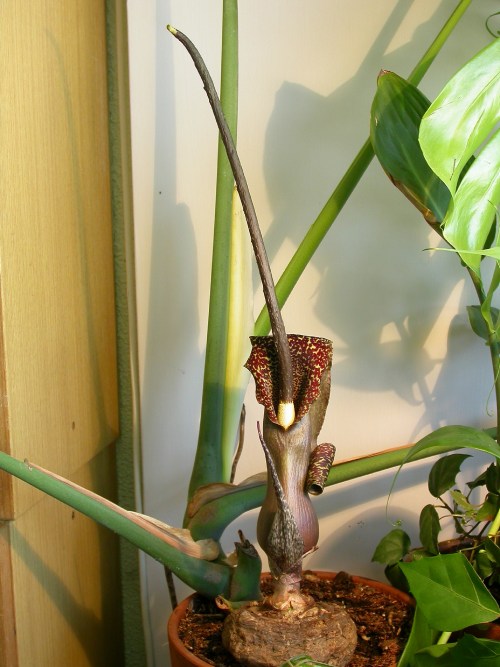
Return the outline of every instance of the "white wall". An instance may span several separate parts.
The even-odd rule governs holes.
[[[474,299],[453,256],[423,251],[437,242],[421,218],[391,185],[375,162],[330,232],[283,312],[288,331],[330,337],[334,343],[333,386],[330,410],[323,430],[324,438],[335,443],[339,460],[412,441],[446,423],[490,424],[485,409],[491,384],[488,356],[482,343],[470,333],[463,307]],[[207,314],[217,134],[207,100],[188,55],[164,28],[169,22],[191,36],[218,82],[221,2],[213,0],[128,0],[132,97],[135,223],[140,351],[145,512],[172,524],[180,525],[197,434]],[[369,110],[378,72],[382,67],[406,76],[456,5],[455,0],[355,0],[274,1],[250,0],[240,2],[240,92],[239,148],[276,276],[280,274],[297,245],[368,134]],[[321,520],[320,549],[306,565],[383,577],[381,567],[369,562],[374,546],[389,526],[384,507],[393,472],[327,491],[316,503]],[[494,0],[474,2],[420,87],[431,99],[459,66],[490,39],[483,20],[499,8]],[[418,510],[426,502],[425,463],[403,472],[390,505],[389,519],[404,519],[404,527],[415,536]],[[168,664],[165,633],[169,604],[161,566],[148,560],[146,586],[149,598],[156,665]],[[264,469],[264,459],[251,428],[262,413],[254,402],[252,384],[247,397],[247,444],[238,479]],[[254,514],[237,523],[252,538]],[[233,544],[237,526],[227,534],[227,545]],[[257,290],[256,313],[263,300]]]

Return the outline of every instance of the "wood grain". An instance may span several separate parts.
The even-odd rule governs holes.
[[[34,0],[0,3],[0,38],[2,118],[0,126],[0,196],[1,200],[0,247],[1,344],[0,349],[0,446],[22,460],[26,458],[112,497],[114,493],[114,443],[118,428],[115,323],[108,129],[105,0]],[[113,536],[24,484],[1,477],[0,518],[12,520],[2,526],[2,626],[0,636],[7,637],[15,626],[17,662],[8,661],[9,667],[78,667],[82,665],[121,665],[120,612],[117,543]]]

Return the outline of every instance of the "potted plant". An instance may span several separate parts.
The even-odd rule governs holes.
[[[422,213],[425,219],[447,245],[444,249],[454,252],[474,287],[479,304],[466,307],[473,332],[484,340],[492,366],[492,382],[497,424],[490,435],[498,433],[500,391],[499,374],[499,310],[493,305],[499,283],[497,210],[500,200],[500,135],[498,129],[500,94],[498,71],[500,41],[496,39],[461,68],[432,103],[414,86],[391,72],[381,72],[371,114],[371,136],[376,155],[391,180]],[[409,535],[400,527],[393,528],[379,543],[373,558],[385,564],[388,578],[406,590],[411,590],[417,599],[417,613],[414,630],[426,633],[429,647],[421,648],[414,659],[416,665],[455,664],[458,655],[474,656],[476,664],[499,658],[500,645],[466,636],[457,642],[448,643],[452,632],[486,619],[490,611],[497,616],[500,572],[500,489],[499,462],[489,434],[468,426],[445,426],[427,435],[408,454],[409,461],[413,453],[444,442],[454,442],[456,449],[466,448],[487,453],[487,461],[472,479],[457,485],[457,476],[469,454],[455,453],[440,457],[429,470],[428,487],[434,502],[426,504],[420,512],[420,546],[412,548]],[[456,535],[440,542],[439,535],[448,517]],[[451,583],[451,594],[440,597],[446,580]],[[474,600],[466,593],[473,581],[475,588]]]
[[[266,312],[258,319],[253,350],[247,363],[257,380],[258,399],[266,406],[261,441],[268,467],[268,486],[261,477],[236,485],[231,483],[234,437],[240,418],[242,400],[230,401],[234,388],[227,375],[232,352],[246,334],[239,325],[241,316],[228,317],[229,304],[239,286],[239,269],[230,277],[231,293],[214,291],[208,336],[204,399],[199,442],[191,481],[184,528],[180,530],[120,508],[29,462],[15,461],[3,453],[0,458],[1,467],[118,532],[165,565],[182,580],[207,597],[224,599],[222,603],[235,608],[260,597],[260,558],[242,535],[233,560],[221,552],[220,538],[226,526],[246,510],[263,505],[259,523],[259,540],[269,556],[274,586],[268,597],[270,606],[283,615],[281,608],[298,610],[296,617],[311,610],[326,617],[330,612],[312,605],[300,589],[302,556],[315,547],[318,532],[314,510],[305,489],[306,480],[312,490],[398,465],[405,460],[409,447],[337,465],[329,474],[333,447],[315,447],[329,394],[330,342],[318,338],[286,335],[279,310],[303,269],[373,156],[370,142],[366,143],[303,243],[278,287],[276,299],[248,192],[231,139],[235,135],[234,22],[235,2],[224,2],[224,39],[225,49],[222,103],[230,131],[225,128],[215,96],[210,92],[225,145],[220,156],[213,289],[224,285],[228,268],[219,262],[222,256],[232,257],[227,251],[228,242],[237,238],[241,214],[230,215],[231,208],[238,209],[233,192],[233,176],[247,217],[272,322],[273,338],[264,337],[268,328]],[[447,25],[411,77],[416,84],[469,2],[460,2]],[[423,448],[414,458],[456,448],[455,442]],[[235,375],[239,374],[241,355],[238,351]],[[221,347],[227,350],[222,365],[219,354]],[[196,60],[209,89],[203,65]],[[173,33],[189,45],[186,39],[174,28]],[[223,156],[229,154],[230,170]],[[352,636],[352,628],[340,634]],[[237,610],[229,618],[238,617]]]

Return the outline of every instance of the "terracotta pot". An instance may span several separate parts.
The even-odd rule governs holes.
[[[179,622],[184,616],[190,602],[191,596],[182,601],[173,612],[168,622],[168,636],[171,660],[172,667],[206,667],[210,664],[197,657],[187,649],[179,638],[178,633]],[[413,606],[414,602],[411,596],[388,584],[374,580],[353,575],[352,579],[356,583],[368,585],[394,598]],[[329,572],[315,571],[316,575],[322,578],[334,578],[336,573]]]

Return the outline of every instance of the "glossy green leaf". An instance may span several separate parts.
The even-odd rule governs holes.
[[[420,609],[425,616],[430,626],[439,631],[455,631],[472,625],[491,621],[497,618],[500,613],[500,608],[468,561],[461,553],[434,556],[410,563],[401,563],[401,568],[408,580],[411,591],[415,598]]]
[[[388,534],[383,537],[377,546],[372,557],[372,561],[388,565],[392,565],[398,562],[408,553],[411,543],[410,538],[406,532],[401,529],[393,529]]]
[[[431,169],[424,157],[418,141],[419,128],[423,116],[431,102],[414,86],[404,79],[391,72],[383,71],[378,77],[376,93],[371,107],[370,135],[374,151],[380,163],[393,182],[422,213],[429,222],[443,221],[450,199],[450,194],[447,188]]]
[[[438,514],[434,506],[428,503],[421,511],[419,519],[419,524],[420,530],[419,535],[422,546],[432,555],[437,555],[439,552],[438,541],[438,537],[441,527]]]
[[[453,198],[453,204],[449,209],[443,224],[443,234],[447,241],[456,249],[460,249],[460,255],[463,261],[478,274],[481,260],[480,255],[471,254],[467,251],[480,251],[486,247],[490,232],[496,220],[496,213],[500,204],[500,129],[493,136],[484,147],[463,178]],[[499,87],[498,104],[500,108],[500,89]]]
[[[415,665],[415,653],[421,649],[429,646],[435,643],[439,635],[438,631],[430,627],[425,617],[417,605],[415,612],[410,635],[398,663],[398,667],[411,667]]]
[[[432,467],[429,473],[428,484],[429,491],[434,497],[439,498],[455,484],[456,477],[460,470],[462,464],[465,459],[470,458],[470,455],[464,454],[453,454],[440,458]]]
[[[469,448],[488,453],[500,460],[500,446],[493,438],[483,431],[475,428],[463,426],[446,426],[438,429],[429,434],[416,443],[410,450],[406,457],[405,462],[412,460],[427,449],[432,449],[437,455],[441,450],[444,452],[453,449]]]
[[[500,663],[500,642],[477,638],[466,633],[457,643],[445,645],[435,645],[422,650],[415,655],[414,667],[497,667]]]
[[[420,129],[420,143],[426,159],[433,170],[454,194],[462,171],[469,159],[493,130],[500,117],[500,40],[495,40],[466,64],[448,83],[424,115]]]

